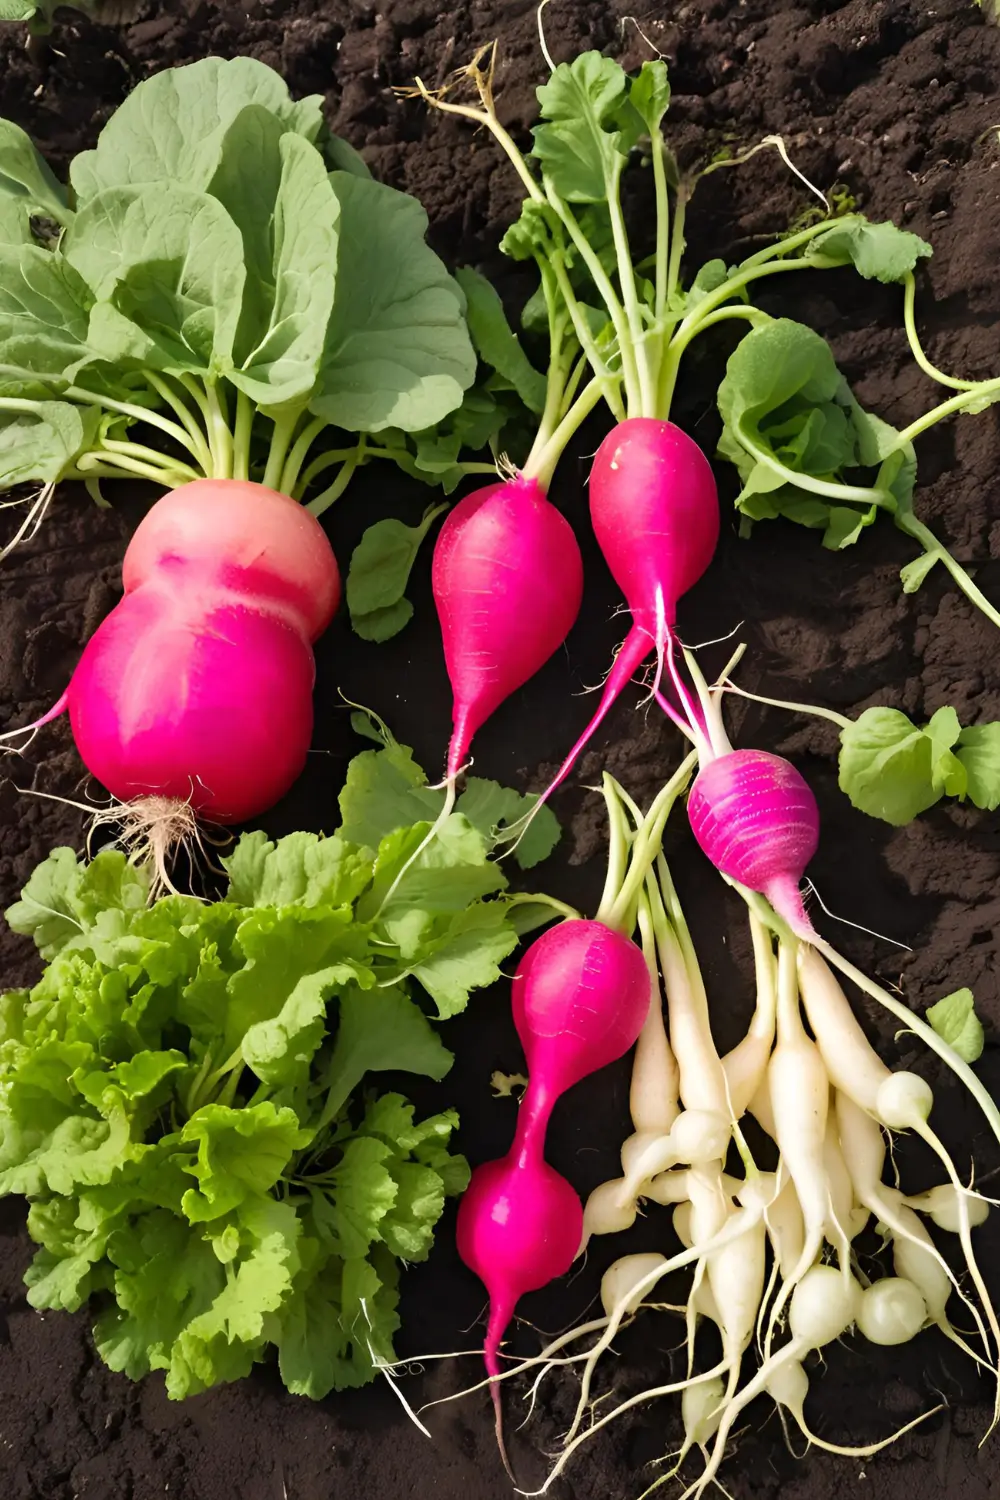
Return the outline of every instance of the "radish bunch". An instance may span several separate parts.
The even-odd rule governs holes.
[[[884,1065],[866,1039],[826,958],[845,964],[819,938],[801,939],[773,909],[746,890],[756,964],[757,1004],[747,1036],[722,1058],[713,1039],[706,990],[676,890],[661,850],[646,875],[636,914],[648,970],[666,998],[666,1020],[655,997],[635,1053],[630,1104],[634,1132],[621,1147],[622,1174],[593,1191],[584,1211],[584,1240],[629,1228],[643,1202],[670,1206],[681,1253],[623,1257],[608,1272],[618,1296],[598,1322],[602,1336],[585,1351],[579,1406],[545,1490],[593,1434],[651,1396],[681,1392],[686,1437],[671,1474],[694,1446],[706,1451],[705,1467],[684,1494],[699,1496],[715,1477],[740,1412],[764,1392],[785,1409],[812,1443],[863,1457],[886,1444],[843,1450],[816,1438],[804,1419],[808,1354],[854,1329],[873,1344],[901,1344],[933,1325],[994,1374],[1000,1353],[1000,1327],[973,1249],[971,1231],[987,1217],[988,1201],[965,1185],[928,1121],[934,1097],[922,1077]],[[654,1289],[664,1276],[687,1265],[693,1273],[685,1312],[689,1375],[599,1411],[584,1428],[594,1371],[621,1324],[645,1304],[658,1305]],[[944,1182],[910,1195],[883,1182],[887,1136],[909,1130],[927,1143],[945,1168]],[[869,1222],[876,1222],[891,1254],[891,1273],[873,1279],[868,1261],[860,1261],[854,1244]],[[773,1172],[758,1168],[739,1123],[749,1113],[774,1144],[778,1159]],[[970,1284],[966,1291],[929,1234],[924,1219],[956,1236]],[[717,1327],[722,1356],[707,1370],[695,1369],[695,1335],[703,1319]],[[955,1298],[973,1323],[981,1353],[954,1328],[948,1308]],[[611,784],[632,818],[631,838],[645,838],[649,824],[620,789]],[[757,1341],[759,1368],[742,1386],[744,1356]],[[937,1049],[967,1081],[971,1073],[936,1037]],[[922,1032],[931,1030],[894,998],[891,1007]],[[1000,1117],[987,1095],[983,1109],[999,1137]],[[542,1375],[557,1363],[554,1346],[542,1354]],[[759,823],[755,839],[766,845],[766,825]],[[626,824],[612,820],[613,844]],[[581,1339],[596,1328],[592,1322],[576,1332]],[[889,999],[869,980],[867,991]]]

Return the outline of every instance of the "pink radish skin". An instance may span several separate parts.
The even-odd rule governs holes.
[[[628,937],[598,921],[570,920],[546,932],[526,950],[512,985],[512,1011],[529,1070],[529,1083],[520,1107],[514,1141],[507,1156],[477,1167],[459,1206],[457,1232],[459,1255],[486,1285],[491,1304],[483,1358],[490,1378],[498,1376],[498,1348],[520,1297],[565,1273],[578,1253],[583,1233],[583,1207],[573,1187],[543,1160],[545,1131],[556,1099],[579,1080],[623,1056],[636,1041],[650,1008],[650,977],[641,951]],[[490,1385],[497,1418],[497,1435],[503,1453],[499,1386]]]
[[[303,768],[312,733],[313,643],[331,621],[340,597],[339,574],[333,552],[319,523],[291,498],[248,481],[199,480],[167,494],[153,506],[132,537],[123,564],[124,597],[89,640],[60,707],[68,707],[76,745],[88,770],[121,802],[152,796],[178,799],[219,823],[242,821],[265,811],[286,793]]]
[[[640,665],[653,651],[657,656],[657,687],[665,662],[675,684],[679,681],[673,665],[674,630],[678,601],[701,577],[714,555],[720,528],[717,490],[711,466],[698,445],[673,423],[639,416],[620,423],[603,441],[594,459],[589,482],[590,512],[595,535],[614,579],[624,593],[633,622],[607,678],[595,713],[541,800],[559,786]],[[697,710],[680,687],[680,712],[701,721]]]
[[[582,560],[573,530],[532,478],[521,476],[485,487],[464,498],[447,517],[434,548],[432,573],[433,593],[441,625],[446,665],[453,693],[453,730],[447,760],[447,776],[454,779],[465,762],[473,736],[504,700],[531,678],[563,643],[579,612],[583,590]]]
[[[793,765],[782,757],[759,750],[743,749],[724,754],[704,765],[695,780],[688,799],[688,816],[694,836],[706,856],[724,875],[765,896],[798,936],[807,939],[816,935],[804,909],[799,886],[804,873],[818,846],[820,823],[818,807],[811,789]]]

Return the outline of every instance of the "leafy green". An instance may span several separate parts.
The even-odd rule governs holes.
[[[367,529],[352,556],[346,584],[346,598],[354,630],[361,638],[382,642],[401,630],[412,616],[413,606],[404,594],[421,543],[444,506],[430,506],[417,526],[408,526],[396,518],[388,518],[375,523]]]
[[[15,931],[31,935],[48,966],[34,989],[0,995],[0,1194],[25,1193],[30,1198],[29,1229],[39,1249],[25,1279],[33,1307],[76,1310],[96,1292],[109,1294],[93,1328],[97,1349],[109,1366],[136,1379],[161,1369],[173,1400],[243,1376],[275,1346],[288,1389],[316,1397],[370,1380],[393,1355],[400,1262],[425,1259],[447,1196],[463,1190],[469,1169],[448,1147],[458,1119],[451,1110],[420,1121],[400,1093],[375,1094],[370,1085],[387,1070],[442,1080],[453,1061],[420,1001],[429,999],[442,1017],[463,1009],[473,989],[492,982],[519,939],[489,836],[457,812],[416,859],[438,800],[409,753],[385,735],[351,765],[342,829],[331,837],[301,833],[273,842],[260,833],[244,834],[225,863],[229,884],[218,902],[173,895],[148,904],[147,876],[111,848],[84,864],[70,849],[57,849],[35,871],[7,919]],[[480,824],[523,805],[499,789],[469,804]],[[378,815],[383,791],[393,806]]]
[[[839,785],[858,809],[895,826],[903,826],[946,795],[971,800],[977,807],[993,810],[1000,805],[1000,723],[961,728],[955,709],[945,706],[937,710],[927,725],[918,727],[901,711],[884,707],[869,708],[841,732]]]
[[[474,346],[481,359],[515,389],[530,412],[540,414],[545,406],[546,384],[544,376],[534,369],[508,322],[500,298],[488,281],[471,267],[464,267],[457,270],[456,277],[467,299],[467,321]]]
[[[890,222],[872,223],[855,214],[842,220],[833,222],[808,243],[803,255],[812,265],[822,268],[851,264],[862,277],[888,283],[901,282],[906,274],[913,271],[920,259],[932,255],[932,247],[913,233],[899,229]]]
[[[978,1060],[984,1050],[985,1040],[983,1026],[976,1013],[973,992],[967,988],[962,988],[930,1006],[926,1012],[926,1018],[934,1030],[957,1054],[965,1063],[972,1063]]]
[[[437,427],[460,410],[477,371],[461,289],[425,241],[427,218],[416,201],[373,180],[358,154],[334,137],[324,122],[320,95],[294,101],[281,77],[254,58],[209,58],[147,78],[132,91],[101,132],[96,146],[72,160],[69,191],[62,189],[23,131],[0,120],[0,420],[22,418],[10,440],[19,458],[0,471],[0,487],[50,473],[54,464],[33,451],[52,426],[51,413],[27,409],[60,399],[70,419],[95,414],[80,443],[72,443],[56,475],[105,479],[139,473],[170,487],[202,474],[225,479],[241,473],[302,499],[322,471],[339,466],[333,485],[314,498],[316,513],[342,491],[362,456],[343,446],[345,434],[392,434],[378,452],[430,481],[458,479],[462,430],[447,458],[430,459]],[[503,425],[494,401],[484,443]],[[24,446],[32,417],[48,426]],[[62,225],[62,235],[44,235],[45,219]]]

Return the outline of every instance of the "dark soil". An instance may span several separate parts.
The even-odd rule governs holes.
[[[685,155],[780,132],[813,181],[842,184],[873,218],[891,217],[934,241],[935,258],[922,278],[922,326],[933,357],[962,374],[995,367],[1000,306],[1000,151],[997,140],[1000,38],[971,3],[906,0],[704,0],[648,7],[633,21],[626,0],[555,0],[545,13],[549,45],[557,60],[594,45],[638,62],[654,44],[672,64],[672,135]],[[160,1500],[388,1500],[508,1496],[482,1394],[436,1409],[431,1444],[409,1422],[387,1384],[313,1405],[284,1393],[273,1370],[177,1406],[166,1401],[159,1377],[135,1387],[96,1360],[85,1317],[31,1312],[20,1282],[30,1254],[22,1203],[0,1203],[0,1468],[8,1500]],[[0,111],[30,130],[57,167],[88,144],[128,90],[151,70],[211,54],[251,53],[282,71],[296,92],[325,91],[331,124],[362,150],[378,175],[421,196],[443,254],[499,271],[514,303],[524,290],[494,248],[515,207],[516,185],[489,140],[391,93],[418,73],[434,85],[484,41],[501,36],[500,110],[518,136],[529,127],[541,67],[530,0],[277,0],[148,4],[125,30],[96,27],[64,11],[49,55],[29,60],[16,30],[0,36]],[[893,529],[875,528],[846,556],[823,552],[815,534],[768,524],[745,543],[727,523],[715,566],[685,605],[681,627],[693,642],[741,627],[749,648],[742,681],[776,697],[813,699],[850,712],[881,700],[921,716],[950,701],[964,720],[1000,718],[1000,659],[995,631],[935,574],[915,598],[901,595],[897,573],[912,551]],[[731,720],[742,741],[796,754],[827,812],[822,850],[811,871],[830,908],[913,947],[909,953],[842,926],[834,934],[850,956],[921,1003],[972,984],[991,1038],[979,1070],[999,1088],[1000,824],[995,816],[942,808],[897,832],[852,812],[837,792],[832,732],[753,705],[736,705]],[[941,1494],[975,1500],[1000,1486],[996,1441],[979,1450],[989,1389],[943,1339],[927,1334],[903,1351],[847,1343],[815,1371],[812,1422],[827,1441],[871,1443],[941,1400],[948,1410],[879,1458],[789,1457],[778,1420],[757,1409],[723,1475],[731,1495],[814,1500],[843,1491],[892,1500]],[[148,496],[136,495],[108,514],[68,490],[36,541],[5,564],[0,605],[1,726],[23,724],[57,697],[86,638],[117,597],[121,552]],[[433,770],[448,735],[448,697],[425,576],[420,577],[414,626],[384,648],[359,644],[342,620],[319,645],[316,752],[298,789],[264,822],[271,832],[331,827],[352,737],[335,688],[375,706]],[[499,713],[478,747],[477,771],[529,785],[573,740],[621,630],[615,592],[588,539],[582,483],[599,427],[564,464],[557,493],[585,545],[590,602],[565,651]],[[765,302],[828,335],[861,400],[895,422],[914,418],[935,396],[908,362],[898,293],[839,272],[786,281]],[[940,428],[922,443],[919,506],[994,599],[1000,599],[1000,428],[995,411]],[[557,805],[571,832],[544,880],[565,899],[592,906],[601,885],[602,811],[586,787],[607,762],[638,797],[648,797],[677,759],[674,735],[627,704]],[[459,1063],[443,1089],[426,1094],[462,1109],[462,1146],[474,1162],[506,1148],[514,1105],[490,1097],[489,1074],[521,1063],[502,988],[448,1026]],[[770,155],[737,172],[715,174],[700,191],[690,222],[692,264],[721,253],[732,261],[807,206],[796,184]],[[752,1003],[745,925],[694,848],[677,830],[675,861],[725,1046],[735,1039]],[[457,1259],[447,1221],[431,1262],[406,1275],[404,1354],[475,1348],[483,1292]],[[636,1496],[656,1475],[644,1466],[677,1443],[677,1405],[667,1400],[642,1409],[601,1436],[570,1470],[561,1494],[587,1500]],[[627,1122],[625,1066],[582,1084],[555,1118],[550,1157],[584,1193],[613,1171]],[[81,813],[4,788],[0,895],[5,905],[52,845],[82,842]],[[523,1315],[551,1331],[579,1318],[595,1294],[601,1269],[626,1248],[670,1247],[664,1210],[615,1243],[597,1243],[579,1276],[523,1303]],[[613,1379],[623,1395],[677,1374],[678,1325],[650,1314],[621,1338]],[[72,798],[86,783],[65,729],[54,724],[13,767],[18,786]],[[342,559],[375,513],[415,514],[424,496],[364,474],[329,523]],[[962,1167],[973,1154],[981,1182],[1000,1167],[995,1145],[961,1094],[934,1071],[941,1129]],[[571,1381],[553,1382],[533,1422],[511,1440],[521,1481],[538,1481],[574,1397]],[[713,396],[726,350],[722,341],[690,364],[675,415],[712,452],[717,432]],[[479,1369],[470,1359],[433,1364],[406,1385],[413,1404],[455,1391]],[[3,934],[0,974],[9,986],[34,970],[27,945]],[[887,1059],[913,1064],[911,1043],[870,1015]],[[981,1233],[981,1263],[995,1268],[1000,1236],[991,1223]]]

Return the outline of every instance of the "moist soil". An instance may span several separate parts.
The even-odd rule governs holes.
[[[893,218],[933,242],[935,256],[921,278],[920,326],[937,363],[969,377],[994,372],[1000,311],[1000,35],[972,4],[818,0],[707,0],[634,8],[630,0],[552,0],[544,20],[556,61],[593,45],[635,63],[659,50],[671,63],[671,139],[686,161],[781,131],[800,168],[821,185],[840,184],[872,218]],[[35,1314],[20,1281],[31,1254],[22,1201],[0,1202],[0,1474],[7,1500],[375,1500],[509,1496],[483,1392],[429,1412],[430,1441],[411,1423],[387,1382],[315,1404],[287,1394],[266,1365],[240,1384],[172,1405],[158,1376],[135,1386],[96,1359],[86,1315]],[[0,33],[0,111],[30,131],[58,170],[93,139],[126,92],[153,70],[212,54],[252,54],[283,72],[295,92],[324,92],[330,121],[387,181],[422,197],[441,254],[493,273],[514,311],[530,289],[497,255],[498,237],[516,210],[516,182],[489,139],[393,93],[417,74],[437,86],[481,44],[499,36],[498,96],[502,117],[525,143],[542,70],[531,0],[247,0],[244,5],[170,0],[113,29],[62,11],[51,45],[28,53],[16,28]],[[952,702],[964,722],[1000,718],[1000,661],[995,630],[935,573],[916,596],[903,597],[897,575],[912,549],[889,525],[874,527],[845,555],[823,551],[815,534],[773,522],[741,541],[732,518],[732,473],[719,468],[725,520],[717,561],[683,606],[682,632],[693,643],[735,632],[749,644],[741,681],[758,692],[856,711],[881,700],[918,717]],[[829,908],[908,947],[827,923],[847,954],[921,1005],[968,983],[988,1027],[981,1076],[999,1089],[1000,824],[994,815],[941,807],[898,832],[852,811],[836,789],[835,736],[825,723],[737,702],[730,717],[739,740],[796,756],[825,812],[823,846],[810,871]],[[989,1422],[988,1386],[942,1337],[927,1333],[902,1350],[846,1342],[812,1371],[811,1423],[826,1442],[871,1444],[936,1404],[946,1409],[877,1458],[790,1454],[777,1417],[755,1406],[722,1474],[730,1495],[815,1500],[842,1492],[887,1500],[985,1496],[1000,1487],[1000,1444],[977,1445]],[[83,643],[118,597],[121,554],[151,495],[138,490],[104,513],[68,487],[37,538],[4,565],[0,598],[0,726],[27,723],[60,694]],[[377,709],[433,772],[447,739],[449,699],[423,558],[411,627],[384,647],[359,643],[342,618],[319,644],[315,751],[299,786],[262,823],[272,833],[333,827],[345,761],[357,750],[337,688]],[[587,461],[602,433],[595,424],[564,461],[555,492],[584,545],[588,604],[563,653],[497,713],[477,747],[477,773],[535,786],[581,729],[622,628],[618,598],[589,537],[584,496]],[[901,425],[937,399],[907,358],[899,293],[841,272],[785,278],[762,302],[823,332],[863,403]],[[678,759],[678,739],[632,695],[556,803],[567,834],[541,878],[553,892],[592,911],[601,886],[604,836],[601,800],[586,790],[607,763],[636,797],[647,800]],[[919,511],[1000,601],[1000,428],[995,411],[943,425],[920,443]],[[11,768],[0,801],[0,896],[6,905],[52,846],[83,843],[82,813],[29,794],[80,797],[87,785],[65,728],[53,724]],[[490,1094],[490,1075],[522,1064],[502,985],[447,1025],[458,1062],[444,1086],[410,1091],[427,1108],[458,1104],[462,1146],[474,1162],[507,1148],[516,1105]],[[801,213],[809,198],[771,153],[703,183],[690,214],[690,265],[720,254],[733,263]],[[739,910],[679,827],[672,832],[672,860],[706,972],[720,1046],[733,1044],[752,1007],[750,952]],[[645,1489],[680,1436],[677,1400],[647,1403],[593,1439],[555,1491],[578,1500],[628,1500]],[[405,1275],[403,1355],[475,1350],[483,1291],[454,1253],[452,1216],[443,1221],[432,1260]],[[626,1065],[582,1083],[555,1113],[549,1156],[583,1193],[614,1172],[627,1121]],[[513,1346],[526,1352],[587,1313],[604,1267],[624,1250],[675,1247],[667,1210],[652,1210],[627,1237],[594,1244],[585,1267],[562,1284],[524,1300]],[[867,1025],[889,1062],[926,1069],[937,1086],[936,1122],[964,1171],[973,1157],[981,1183],[1000,1168],[995,1144],[960,1092],[875,1014]],[[682,1374],[678,1320],[648,1313],[623,1335],[595,1389],[628,1395]],[[505,1392],[511,1455],[523,1487],[539,1484],[576,1397],[567,1374],[544,1385],[531,1420],[517,1432],[525,1386]],[[327,523],[342,560],[377,514],[418,515],[426,492],[364,471]],[[674,416],[712,453],[719,427],[713,398],[728,350],[723,333],[688,363]],[[403,1383],[412,1404],[453,1394],[479,1376],[475,1357],[428,1362]],[[0,978],[10,987],[37,971],[27,943],[0,936]],[[999,1234],[992,1221],[980,1233],[981,1260],[997,1294]],[[903,1153],[902,1172],[925,1184],[938,1176],[929,1160]]]

